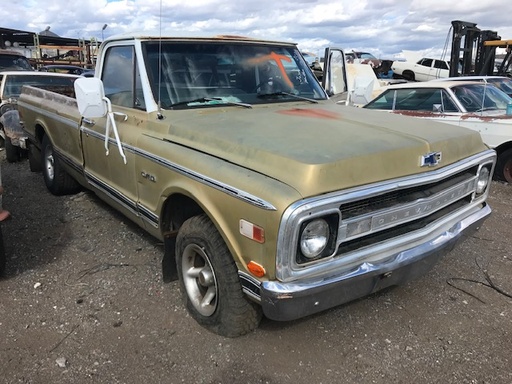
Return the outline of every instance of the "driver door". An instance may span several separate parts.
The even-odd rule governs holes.
[[[324,66],[322,80],[322,85],[328,95],[339,103],[345,103],[347,100],[348,92],[348,88],[345,56],[343,50],[338,48],[331,48],[329,47],[325,49],[324,60]]]
[[[92,120],[83,118],[81,127],[84,158],[84,168],[89,182],[100,196],[140,225],[142,224],[138,210],[138,200],[135,150],[140,135],[139,122],[144,120],[146,113],[141,88],[134,47],[128,45],[110,47],[105,56],[102,79],[105,91],[105,95],[111,102],[119,139],[118,141],[112,129],[112,122],[108,121],[109,115]],[[107,124],[110,124],[110,134],[106,135]]]

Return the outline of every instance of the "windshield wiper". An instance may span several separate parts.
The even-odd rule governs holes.
[[[201,97],[195,99],[174,103],[169,106],[171,108],[178,106],[187,105],[195,103],[211,103],[206,105],[211,106],[220,105],[218,106],[226,105],[241,106],[247,108],[252,108],[252,105],[245,103],[227,100],[220,97]]]
[[[311,103],[318,103],[318,101],[313,99],[308,98],[291,93],[283,91],[276,91],[278,92],[264,93],[260,94],[256,97],[261,98],[280,96],[288,96],[301,100],[307,101]]]

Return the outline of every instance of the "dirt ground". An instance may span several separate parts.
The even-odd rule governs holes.
[[[2,226],[8,258],[6,276],[0,280],[0,382],[7,383],[286,383],[512,383],[512,199],[512,185],[493,182],[490,200],[494,213],[480,231],[449,254],[425,277],[410,283],[298,321],[280,323],[264,319],[259,329],[244,337],[227,339],[208,332],[194,322],[182,305],[177,283],[162,284],[160,272],[162,245],[88,192],[72,196],[56,197],[47,192],[41,174],[30,173],[27,161],[9,165],[0,152],[2,179],[5,190],[3,204],[13,217]]]

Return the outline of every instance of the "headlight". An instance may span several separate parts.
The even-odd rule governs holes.
[[[309,259],[315,258],[322,253],[328,244],[330,231],[328,222],[323,219],[316,219],[307,224],[302,232],[300,240],[300,248],[303,255]]]
[[[478,176],[476,188],[476,192],[477,194],[481,194],[485,192],[489,183],[490,176],[490,172],[489,167],[485,166],[481,168],[479,173]]]

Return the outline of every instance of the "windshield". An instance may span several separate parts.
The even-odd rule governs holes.
[[[148,42],[143,44],[144,57],[155,100],[159,100],[163,109],[209,107],[221,105],[258,104],[306,99],[318,100],[327,98],[325,93],[307,65],[299,51],[295,47],[245,43],[233,43],[224,41],[211,43],[205,42],[180,43],[176,42]],[[158,59],[161,50],[161,60]]]
[[[362,52],[358,54],[358,57],[362,59],[376,60],[376,57],[369,53],[363,52]]]
[[[484,83],[480,83],[476,84],[467,84],[454,86],[452,89],[458,99],[467,112],[477,112],[485,110],[505,110],[508,103],[512,102],[512,99],[505,93],[494,86],[490,86]]]
[[[27,58],[23,56],[19,55],[9,54],[0,54],[0,70],[33,70]]]

